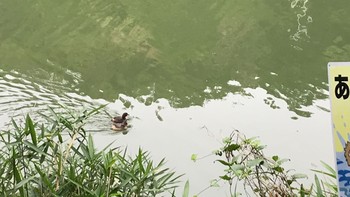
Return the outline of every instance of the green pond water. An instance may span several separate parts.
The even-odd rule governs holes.
[[[27,113],[46,112],[48,106],[59,108],[58,102],[78,109],[109,103],[106,110],[113,115],[126,111],[132,116],[128,135],[115,134],[109,130],[110,118],[106,115],[100,115],[89,125],[99,147],[115,139],[117,145],[127,146],[131,153],[140,146],[150,151],[156,160],[166,156],[169,166],[190,180],[193,194],[208,186],[210,180],[222,175],[218,164],[213,163],[214,156],[196,163],[190,161],[191,154],[207,155],[220,146],[220,140],[235,128],[251,136],[260,136],[261,140],[268,145],[268,153],[276,153],[291,159],[291,167],[305,173],[322,160],[334,165],[328,95],[327,66],[328,61],[350,61],[350,2],[346,0],[331,1],[285,0],[277,1],[259,0],[179,0],[175,1],[163,0],[93,0],[77,1],[66,0],[56,1],[38,0],[34,1],[0,0],[0,128],[7,128],[11,117],[19,119]],[[227,185],[204,192],[203,196],[228,195]]]

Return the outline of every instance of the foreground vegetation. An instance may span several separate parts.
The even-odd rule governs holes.
[[[217,179],[212,181],[212,184],[207,188],[217,186],[220,181],[228,183],[230,190],[230,196],[234,197],[239,196],[249,196],[253,195],[265,197],[291,197],[298,196],[302,197],[311,196],[323,197],[328,196],[334,197],[338,196],[336,181],[336,174],[335,170],[324,162],[321,163],[326,170],[311,170],[317,173],[314,177],[314,183],[307,189],[301,181],[308,178],[305,174],[295,173],[294,170],[287,169],[282,165],[290,159],[283,159],[276,155],[269,157],[262,153],[266,146],[261,144],[257,137],[249,138],[235,129],[230,136],[223,139],[223,146],[212,153],[218,156],[216,163],[224,167],[223,174]],[[192,155],[192,160],[197,161],[197,155]],[[319,175],[325,176],[325,180],[320,180]],[[239,183],[241,187],[242,191],[238,191]],[[188,191],[186,195],[188,196]]]
[[[95,114],[100,112],[104,105],[98,108],[79,112],[71,111],[66,108],[64,112],[57,113],[50,108],[51,116],[44,115],[47,122],[43,123],[33,122],[29,115],[25,119],[23,126],[13,120],[11,129],[4,131],[0,131],[0,192],[2,196],[69,196],[136,197],[164,195],[175,196],[175,189],[178,184],[179,176],[164,166],[164,159],[157,163],[152,161],[148,153],[140,149],[135,156],[128,156],[126,150],[110,147],[110,145],[99,151],[94,146],[92,137],[86,133],[84,128],[85,122]],[[219,158],[215,162],[224,167],[223,174],[213,181],[208,188],[216,186],[219,181],[228,183],[231,196],[247,196],[251,194],[258,196],[337,196],[337,188],[335,183],[336,173],[331,167],[324,163],[325,171],[319,170],[313,170],[317,173],[330,178],[323,182],[316,174],[314,178],[314,184],[308,189],[298,181],[307,176],[291,172],[293,170],[287,170],[282,166],[288,160],[282,159],[278,156],[267,157],[263,153],[265,146],[261,145],[257,138],[247,138],[238,131],[234,131],[231,135],[223,140],[223,146],[213,153]],[[186,182],[182,196],[189,197],[190,183]],[[244,184],[243,191],[238,191],[238,183]],[[192,160],[197,161],[197,155],[193,155]],[[205,190],[194,196],[200,196]]]
[[[1,149],[0,156],[0,190],[1,196],[99,196],[107,197],[112,196],[128,197],[135,196],[156,196],[167,191],[171,192],[176,185],[179,176],[163,167],[164,159],[155,164],[149,157],[147,152],[140,149],[137,155],[132,157],[127,156],[126,152],[119,149],[112,149],[108,146],[100,151],[96,151],[91,135],[87,135],[83,126],[87,119],[99,111],[103,107],[78,113],[66,110],[64,115],[51,111],[51,116],[46,118],[50,121],[46,124],[34,123],[31,118],[27,116],[23,127],[12,121],[14,129],[0,132],[0,145]]]

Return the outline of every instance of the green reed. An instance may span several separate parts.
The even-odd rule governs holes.
[[[100,196],[106,197],[113,196],[127,197],[156,196],[165,192],[172,192],[176,186],[179,177],[175,173],[164,167],[164,159],[158,163],[154,163],[147,152],[140,149],[135,156],[128,156],[125,150],[108,146],[101,150],[95,148],[92,136],[87,134],[84,128],[86,120],[99,113],[104,106],[80,112],[72,111],[66,108],[63,113],[57,113],[49,107],[50,116],[44,115],[47,121],[46,123],[40,123],[33,121],[29,115],[26,116],[24,124],[20,125],[13,120],[11,129],[4,131],[0,131],[0,193],[4,196]]]

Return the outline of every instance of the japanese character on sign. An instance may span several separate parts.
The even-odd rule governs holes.
[[[338,83],[335,88],[335,94],[338,99],[340,99],[342,97],[343,99],[347,99],[349,96],[349,87],[347,83],[344,83],[348,81],[348,77],[341,76],[340,73],[338,76],[334,78]]]

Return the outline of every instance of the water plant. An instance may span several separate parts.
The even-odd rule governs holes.
[[[301,174],[289,174],[290,171],[281,166],[288,159],[282,159],[278,156],[273,156],[270,158],[265,156],[262,151],[266,147],[261,144],[257,138],[247,138],[242,134],[236,130],[228,137],[223,140],[224,144],[222,148],[216,152],[217,155],[225,158],[216,160],[225,167],[225,173],[219,178],[229,183],[230,187],[234,186],[234,189],[230,189],[232,197],[237,194],[237,183],[241,181],[244,183],[245,190],[248,186],[252,191],[260,196],[294,196],[296,190],[302,190],[303,186],[299,184],[297,189],[294,183],[299,183],[295,180],[307,177]],[[308,193],[308,190],[303,192]]]
[[[74,111],[64,107],[64,112],[57,113],[49,107],[50,115],[44,115],[47,121],[44,123],[34,122],[28,114],[23,125],[19,125],[13,120],[11,129],[0,131],[0,193],[4,196],[22,196],[26,197],[33,196],[97,196],[110,197],[108,196],[129,197],[156,196],[165,192],[172,192],[176,186],[179,176],[164,166],[164,159],[157,163],[151,160],[149,153],[140,149],[135,156],[128,156],[127,151],[119,148],[111,148],[110,144],[100,151],[95,148],[92,136],[86,132],[84,128],[86,121],[101,110],[105,106],[101,106],[90,110]]]
[[[336,172],[332,167],[325,163],[321,162],[325,170],[313,169],[311,170],[316,173],[314,176],[314,182],[308,187],[302,184],[302,180],[308,178],[305,174],[295,173],[294,169],[286,169],[283,165],[290,159],[284,159],[276,155],[269,157],[262,153],[266,146],[261,144],[257,137],[248,138],[237,130],[234,130],[231,135],[223,139],[223,146],[213,153],[219,158],[214,161],[224,167],[223,174],[216,179],[212,180],[209,186],[199,192],[196,196],[200,196],[204,191],[212,187],[217,186],[221,182],[225,182],[229,184],[230,197],[243,196],[277,197],[282,196],[292,197],[297,196],[303,197],[310,196],[323,197],[328,196],[333,197],[338,196],[338,192],[336,182]],[[198,158],[197,154],[193,154],[190,159],[194,161],[201,160],[209,155]],[[321,174],[323,179],[319,179]],[[186,186],[189,187],[188,183]],[[188,192],[188,187],[186,191]]]

